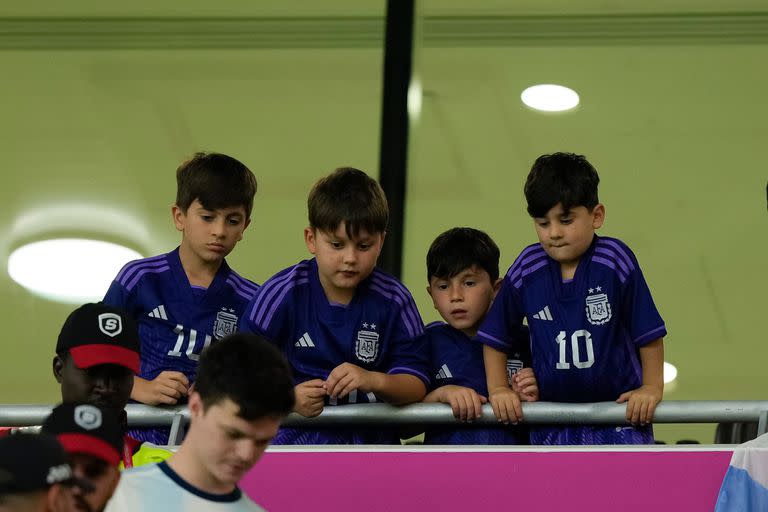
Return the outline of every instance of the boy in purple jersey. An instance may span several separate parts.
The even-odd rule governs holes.
[[[243,164],[230,156],[214,153],[197,153],[177,169],[177,196],[171,212],[176,229],[182,233],[181,245],[169,253],[128,263],[118,274],[105,295],[104,303],[126,310],[138,323],[141,343],[141,369],[135,378],[131,398],[135,401],[151,405],[184,403],[195,376],[200,353],[214,341],[235,332],[241,315],[257,289],[257,285],[235,273],[227,264],[225,258],[242,238],[249,223],[257,184],[253,173]],[[169,429],[143,429],[131,432],[134,437],[157,444],[167,444]]]
[[[303,261],[280,272],[264,283],[247,309],[241,324],[242,330],[260,333],[277,344],[285,353],[294,373],[296,397],[295,411],[306,417],[318,416],[326,406],[383,401],[394,404],[404,404],[419,401],[424,397],[428,382],[426,357],[423,346],[418,340],[423,331],[422,321],[410,293],[400,282],[375,267],[384,240],[389,214],[386,199],[379,184],[359,169],[340,168],[315,184],[308,197],[309,226],[304,231],[305,244],[315,258]],[[275,440],[275,444],[320,444],[395,443],[399,440],[394,429],[308,429],[282,428]]]
[[[583,156],[566,153],[539,156],[530,171],[525,186],[525,195],[540,243],[527,247],[509,269],[494,303],[477,335],[484,344],[484,356],[491,404],[498,420],[517,422],[520,418],[518,397],[506,383],[505,350],[529,342],[517,336],[519,327],[525,317],[530,328],[533,365],[542,401],[586,403],[610,400],[627,404],[626,419],[632,425],[556,426],[531,428],[531,443],[536,444],[631,444],[654,443],[650,423],[663,392],[663,341],[666,331],[634,254],[624,243],[614,238],[598,237],[594,232],[604,223],[605,209],[598,199],[598,173]]]
[[[499,248],[485,232],[470,228],[453,228],[439,235],[430,246],[427,256],[428,291],[435,307],[447,324],[437,322],[427,327],[424,336],[431,355],[431,390],[423,401],[449,403],[457,420],[469,423],[482,416],[482,404],[487,403],[487,390],[483,359],[483,346],[472,339],[476,336],[478,327],[487,313],[500,284],[499,275]],[[424,444],[528,444],[528,431],[520,427],[473,428],[440,427],[427,429]],[[507,366],[509,383],[522,400],[533,401],[539,399],[536,381],[530,366],[530,356],[525,345],[520,346],[526,352],[509,354]],[[524,327],[521,336],[526,336],[528,329]]]

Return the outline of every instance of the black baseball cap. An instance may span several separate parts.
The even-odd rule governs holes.
[[[52,412],[42,425],[42,432],[56,436],[66,452],[73,454],[80,453],[94,456],[113,466],[117,466],[120,462],[124,439],[124,433],[118,418],[118,410],[82,403],[64,403],[54,408]]]
[[[72,312],[66,320],[59,335],[56,350],[58,354],[68,351],[77,367],[82,369],[102,364],[116,364],[129,368],[135,373],[139,373],[139,363],[140,345],[137,323],[123,311],[100,303],[90,303],[81,306]]]
[[[22,494],[36,491],[45,490],[55,484],[70,485],[79,485],[89,489],[93,487],[89,483],[74,476],[68,461],[67,453],[55,437],[47,434],[15,433],[0,438],[0,494]]]

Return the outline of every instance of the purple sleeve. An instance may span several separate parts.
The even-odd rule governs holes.
[[[514,285],[508,274],[504,279],[489,311],[482,323],[477,334],[477,339],[483,343],[503,352],[507,352],[513,348],[520,342],[520,335],[524,313],[518,289]]]
[[[254,332],[266,338],[279,346],[282,346],[281,340],[285,337],[284,327],[285,321],[285,302],[280,300],[276,301],[269,300],[268,292],[272,289],[265,286],[260,288],[245,309],[245,313],[240,322],[239,329],[243,332]]]
[[[116,308],[125,309],[128,301],[127,296],[128,295],[124,287],[115,280],[113,280],[102,301],[105,304]]]
[[[407,374],[412,375],[420,379],[428,389],[430,385],[429,372],[428,351],[425,336],[423,336],[423,323],[412,298],[409,293],[405,304],[397,307],[398,311],[395,318],[390,347],[387,374]]]
[[[622,295],[624,316],[623,320],[631,339],[636,345],[641,346],[662,337],[666,336],[667,332],[663,321],[653,301],[650,291],[634,255],[629,252],[635,266],[623,286]]]
[[[129,291],[116,279],[111,284],[102,301],[106,305],[123,310],[135,319],[140,318],[141,312],[137,303],[137,293],[138,285]]]

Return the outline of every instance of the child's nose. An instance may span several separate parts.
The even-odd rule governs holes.
[[[344,251],[344,262],[347,263],[352,263],[356,262],[357,258],[357,252],[355,248],[349,248],[348,250]]]
[[[563,234],[561,226],[555,223],[550,224],[549,233],[549,237],[554,239],[559,238],[561,238]]]
[[[225,231],[225,221],[223,220],[216,220],[211,224],[212,226],[212,233],[216,236],[222,236]]]

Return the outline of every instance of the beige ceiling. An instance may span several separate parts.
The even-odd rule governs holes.
[[[668,328],[667,359],[678,366],[681,375],[667,399],[764,399],[764,335],[760,322],[766,306],[766,172],[762,156],[766,142],[768,30],[766,3],[701,1],[627,2],[516,1],[422,2],[416,71],[424,90],[422,114],[414,124],[407,210],[404,282],[412,289],[426,321],[437,319],[425,295],[424,254],[435,234],[456,224],[485,228],[500,244],[504,268],[535,238],[523,206],[522,183],[532,160],[541,153],[562,150],[585,153],[602,174],[601,196],[609,212],[603,233],[624,238],[637,254]],[[313,180],[340,165],[353,165],[377,174],[384,3],[339,1],[327,2],[230,2],[219,4],[133,2],[128,5],[90,1],[0,5],[0,145],[3,149],[0,223],[0,306],[6,331],[0,350],[0,403],[53,402],[57,395],[49,367],[58,330],[71,306],[39,300],[11,281],[5,272],[6,255],[21,242],[51,233],[88,233],[129,243],[147,255],[168,251],[179,242],[168,215],[174,194],[173,170],[184,157],[197,150],[216,150],[237,156],[252,168],[260,181],[252,228],[230,259],[235,269],[259,282],[306,255],[300,235],[306,221],[305,196]],[[542,116],[518,102],[523,87],[542,82],[565,83],[580,92],[582,103],[575,113]],[[659,427],[663,438],[695,437],[710,442],[713,427]],[[210,24],[212,17],[229,17],[220,24]]]

